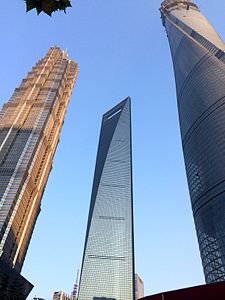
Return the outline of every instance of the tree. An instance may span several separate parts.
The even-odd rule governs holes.
[[[33,9],[36,9],[38,15],[39,14],[42,12],[43,12],[49,15],[50,17],[52,14],[52,13],[58,10],[63,10],[66,14],[66,10],[67,8],[72,6],[70,0],[25,0],[26,4],[26,10],[27,12]]]

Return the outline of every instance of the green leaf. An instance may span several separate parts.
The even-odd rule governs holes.
[[[27,12],[35,8],[35,6],[34,1],[30,0],[27,0],[26,3],[26,10]]]
[[[52,12],[53,12],[57,10],[57,6],[56,5],[55,0],[43,0],[42,7],[43,12],[44,12],[50,16],[51,16]]]
[[[53,12],[57,11],[58,10],[62,10],[65,12],[68,7],[72,7],[70,0],[25,0],[26,4],[26,10],[27,12],[33,9],[37,9],[36,10],[39,15],[42,11],[48,15],[51,16]]]

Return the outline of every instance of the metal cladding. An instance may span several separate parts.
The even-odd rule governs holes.
[[[78,299],[81,300],[92,300],[96,299],[113,300],[134,300],[134,262],[133,227],[133,207],[132,184],[131,132],[130,102],[130,98],[128,98],[103,115],[100,137],[93,184],[89,214],[87,227]]]
[[[195,5],[189,5],[183,1],[177,1],[178,4],[168,9],[162,6],[163,22],[167,32],[173,61],[176,84],[177,98],[184,157],[192,207],[205,277],[207,283],[225,281],[225,238],[224,234],[225,222],[225,51],[224,43],[205,17],[199,11]]]
[[[11,267],[20,272],[22,267],[37,217],[40,211],[40,203],[52,165],[53,158],[58,142],[66,111],[78,71],[77,65],[68,58],[67,54],[56,47],[49,50],[46,56],[35,65],[32,70],[15,91],[10,100],[2,108],[0,122],[0,228],[0,257]]]

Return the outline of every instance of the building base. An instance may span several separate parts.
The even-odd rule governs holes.
[[[0,260],[0,299],[3,300],[22,300],[27,298],[33,287],[33,285],[6,263],[1,259]]]

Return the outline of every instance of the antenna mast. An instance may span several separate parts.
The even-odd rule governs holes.
[[[78,292],[78,288],[79,274],[79,270],[78,268],[77,273],[76,282],[75,282],[72,293],[71,294],[71,299],[73,300],[77,300]]]

